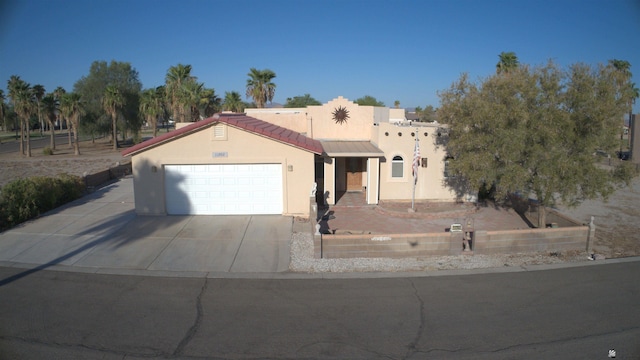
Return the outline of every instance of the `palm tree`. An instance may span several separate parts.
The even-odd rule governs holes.
[[[240,93],[234,91],[230,92],[225,92],[225,97],[223,106],[223,110],[230,111],[238,113],[242,112],[244,109],[244,105],[242,101]]]
[[[43,97],[41,103],[44,114],[49,126],[50,134],[50,148],[55,151],[55,124],[59,111],[59,102],[51,92]]]
[[[168,101],[171,107],[174,121],[179,122],[185,122],[185,103],[184,84],[195,80],[195,78],[191,76],[191,65],[178,64],[178,65],[170,67],[165,77],[167,102]]]
[[[117,87],[111,85],[106,87],[105,92],[102,99],[102,103],[103,107],[107,113],[111,116],[112,120],[112,132],[113,148],[116,152],[118,147],[117,138],[117,119],[118,111],[124,106],[125,102],[124,96],[120,92]]]
[[[276,74],[272,71],[268,69],[262,70],[251,68],[248,74],[249,78],[246,85],[246,94],[247,98],[252,98],[258,108],[264,108],[267,101],[272,102],[275,93],[276,84],[272,82],[272,79],[276,77]]]
[[[23,155],[25,154],[24,140],[25,138],[25,129],[27,133],[26,152],[26,156],[31,157],[29,125],[29,120],[33,110],[33,103],[32,101],[33,95],[29,84],[24,81],[18,76],[12,75],[8,81],[9,96],[11,99],[14,106],[14,110],[20,120],[21,135],[20,146],[20,150]]]
[[[208,88],[204,88],[201,93],[201,96],[199,106],[199,111],[203,117],[207,118],[212,116],[216,113],[220,111],[221,105],[221,100],[216,94],[214,89]]]
[[[46,92],[44,86],[40,85],[41,84],[37,84],[32,87],[32,89],[33,95],[35,99],[37,106],[38,119],[40,126],[40,133],[41,137],[43,135],[43,131],[44,125],[42,119],[40,105],[40,103]]]
[[[400,102],[399,100],[395,100],[394,102],[394,106],[397,110],[400,106]]]
[[[636,99],[640,98],[640,89],[636,87],[636,84],[634,83],[631,84],[632,100],[632,105],[635,105],[636,101]],[[631,110],[632,112],[632,109]]]
[[[499,55],[499,61],[496,65],[496,71],[498,74],[503,73],[508,73],[513,70],[519,66],[519,62],[515,53],[513,52],[501,52]]]
[[[204,84],[193,81],[188,81],[183,84],[182,91],[183,109],[185,113],[184,116],[190,120],[188,121],[194,122],[200,120],[199,105],[202,98],[202,92],[204,88]]]
[[[5,108],[5,97],[4,92],[1,88],[0,91],[0,123],[2,126],[2,130],[6,132],[6,127]],[[1,142],[1,136],[0,138],[0,144]]]
[[[625,60],[613,59],[609,60],[609,64],[617,71],[622,75],[622,79],[623,83],[629,82],[632,77],[632,74],[630,70],[631,64]],[[631,92],[631,97],[629,100],[629,122],[631,122],[633,109],[633,105],[637,96],[634,97],[634,95],[638,95],[636,91],[634,93],[635,83],[629,84],[629,88]],[[624,119],[622,128],[621,126],[620,141],[620,148],[619,150],[621,154],[622,152],[624,132]]]
[[[161,94],[156,87],[156,89],[147,89],[143,91],[140,101],[139,108],[140,113],[144,116],[147,122],[152,126],[153,132],[153,136],[156,137],[157,135],[157,123],[158,117],[162,114],[163,110]]]
[[[170,105],[167,99],[166,85],[162,85],[155,88],[157,98],[158,96],[159,103],[162,109],[160,113],[162,124],[166,123],[170,117]],[[170,127],[167,127],[167,133]]]
[[[66,92],[66,90],[65,89],[61,87],[57,87],[53,92],[54,96],[58,102],[58,104],[60,104],[62,97]],[[63,121],[64,121],[68,129],[69,129],[68,122],[67,121],[64,117],[60,111],[59,113],[59,117],[58,121],[59,125],[59,129],[62,130],[63,128]],[[69,130],[68,130],[68,135],[69,147],[71,147],[71,135],[69,131]]]
[[[625,77],[630,79],[632,75],[630,69],[631,65],[627,60],[611,59],[613,60],[609,60],[609,64],[613,66],[616,70],[621,72]]]
[[[79,126],[79,118],[84,112],[81,102],[81,97],[78,93],[72,92],[65,94],[62,98],[61,109],[67,119],[71,122],[71,126],[73,130],[74,144],[74,155],[80,155],[79,144],[78,132]]]

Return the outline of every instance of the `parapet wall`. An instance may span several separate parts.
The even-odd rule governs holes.
[[[422,256],[472,254],[490,254],[549,251],[586,250],[590,230],[588,226],[574,226],[563,228],[533,229],[492,231],[473,231],[469,251],[465,251],[462,233],[449,232],[437,233],[409,234],[328,234],[315,236],[314,246],[316,258],[340,258],[409,257],[418,257]]]
[[[579,227],[536,229],[493,231],[477,231],[474,235],[474,243],[472,248],[475,254],[490,254],[547,251],[586,250],[589,233],[589,226],[579,226]]]

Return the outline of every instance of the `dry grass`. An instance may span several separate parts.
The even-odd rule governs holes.
[[[63,173],[80,176],[105,170],[119,163],[129,162],[131,159],[122,157],[120,151],[113,151],[110,141],[106,139],[99,139],[94,142],[90,141],[81,141],[80,146],[81,155],[75,157],[73,148],[69,147],[67,143],[57,144],[53,155],[44,155],[42,149],[32,149],[32,157],[28,158],[17,152],[0,154],[0,187],[15,179],[34,176],[54,176]],[[12,146],[5,142],[1,146]]]

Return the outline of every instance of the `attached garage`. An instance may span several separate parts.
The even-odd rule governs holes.
[[[283,214],[283,195],[282,164],[207,164],[205,165],[164,165],[165,193],[167,214],[174,215],[233,215],[256,214]]]
[[[299,216],[309,216],[311,193],[314,183],[314,157],[323,153],[320,142],[293,131],[241,114],[220,114],[198,122],[179,125],[176,130],[138,144],[124,151],[123,155],[132,157],[135,204],[136,212],[141,215],[248,215],[277,214]]]

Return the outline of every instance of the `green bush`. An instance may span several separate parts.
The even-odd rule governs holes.
[[[38,216],[41,214],[80,197],[84,193],[85,187],[82,178],[75,176],[64,174],[57,177],[34,177],[16,180],[9,183],[0,190],[0,230],[6,229]]]
[[[53,151],[52,149],[48,147],[44,147],[43,150],[43,154],[46,155],[53,155]]]

